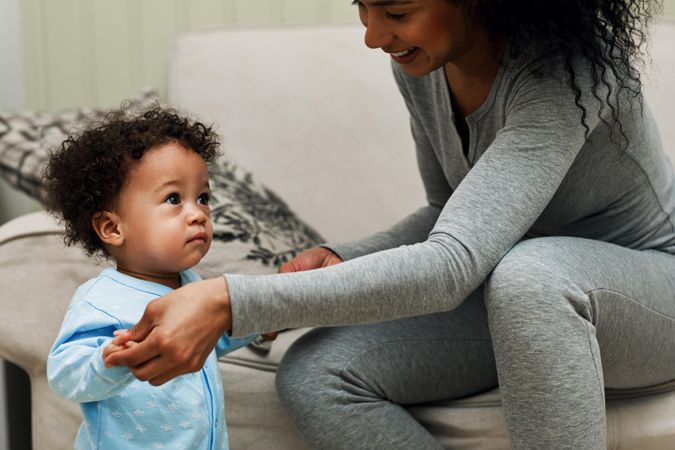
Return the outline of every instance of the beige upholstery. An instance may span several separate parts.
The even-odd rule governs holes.
[[[291,207],[332,241],[351,239],[384,227],[419,206],[424,199],[417,175],[405,110],[398,95],[384,55],[363,48],[359,27],[236,30],[216,29],[186,36],[178,43],[170,67],[171,101],[219,124],[225,138],[226,152],[287,199]],[[45,359],[74,288],[100,270],[83,257],[79,250],[63,248],[60,229],[44,212],[21,217],[0,228],[0,356],[17,364],[30,373],[33,399],[33,440],[35,450],[71,448],[79,420],[77,406],[57,398],[48,388],[45,376]],[[303,330],[282,334],[266,358],[244,348],[221,360],[232,449],[306,449],[280,405],[274,391],[274,370],[285,349]],[[613,449],[675,449],[675,384],[634,391],[607,392],[609,446]],[[411,412],[449,447],[465,449],[492,449],[509,448],[498,389],[467,399],[409,408]],[[674,113],[675,88],[672,74],[675,67],[675,55],[668,43],[675,42],[675,25],[660,23],[653,49],[658,72],[648,92],[668,149],[675,151],[675,133],[669,125]]]

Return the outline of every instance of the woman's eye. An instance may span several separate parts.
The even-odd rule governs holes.
[[[176,205],[180,203],[180,196],[174,192],[166,197],[165,202],[174,205]]]
[[[387,18],[397,21],[403,20],[405,14],[396,14],[388,13],[389,12],[385,13]]]
[[[202,193],[198,198],[198,201],[199,203],[204,205],[208,205],[210,200],[210,194],[206,193]]]

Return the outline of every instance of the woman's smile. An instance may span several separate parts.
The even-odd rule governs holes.
[[[398,52],[391,52],[389,53],[391,57],[396,63],[401,64],[406,64],[413,60],[417,54],[418,47],[414,47]]]

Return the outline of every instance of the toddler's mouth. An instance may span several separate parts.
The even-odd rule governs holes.
[[[204,232],[198,232],[190,238],[189,237],[188,242],[207,242],[208,238],[207,234]]]

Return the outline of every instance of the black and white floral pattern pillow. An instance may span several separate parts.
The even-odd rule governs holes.
[[[80,108],[55,112],[34,112],[0,111],[0,175],[12,186],[26,193],[30,196],[42,202],[45,196],[41,180],[50,149],[56,147],[72,132],[91,121],[100,119],[111,110],[103,109]],[[158,102],[157,93],[151,89],[146,89],[137,96],[128,101],[128,108],[144,109]]]
[[[210,251],[195,268],[202,277],[207,278],[227,273],[250,274],[264,274],[275,273],[279,265],[289,260],[301,251],[324,242],[319,234],[295,215],[282,199],[266,187],[256,182],[251,174],[246,172],[224,157],[209,165],[209,175],[212,198],[210,205],[214,233],[214,237]]]
[[[280,198],[267,188],[255,182],[252,175],[240,169],[225,157],[209,167],[213,200],[211,204],[214,227],[214,239],[211,250],[196,268],[203,277],[216,276],[225,273],[248,273],[263,274],[275,272],[278,265],[291,259],[294,255],[323,241],[319,234],[299,219]],[[42,177],[51,149],[58,147],[68,134],[93,121],[100,119],[111,110],[100,109],[79,109],[50,113],[16,112],[0,112],[0,175],[14,187],[43,203],[45,198]],[[148,90],[125,104],[126,108],[143,110],[158,104],[156,92]]]
[[[209,166],[209,176],[212,194],[211,211],[214,233],[214,240],[225,243],[236,241],[248,243],[251,247],[245,258],[265,265],[278,266],[292,258],[300,250],[315,246],[323,241],[320,235],[296,216],[281,198],[264,186],[255,182],[252,175],[244,171],[224,157]]]

